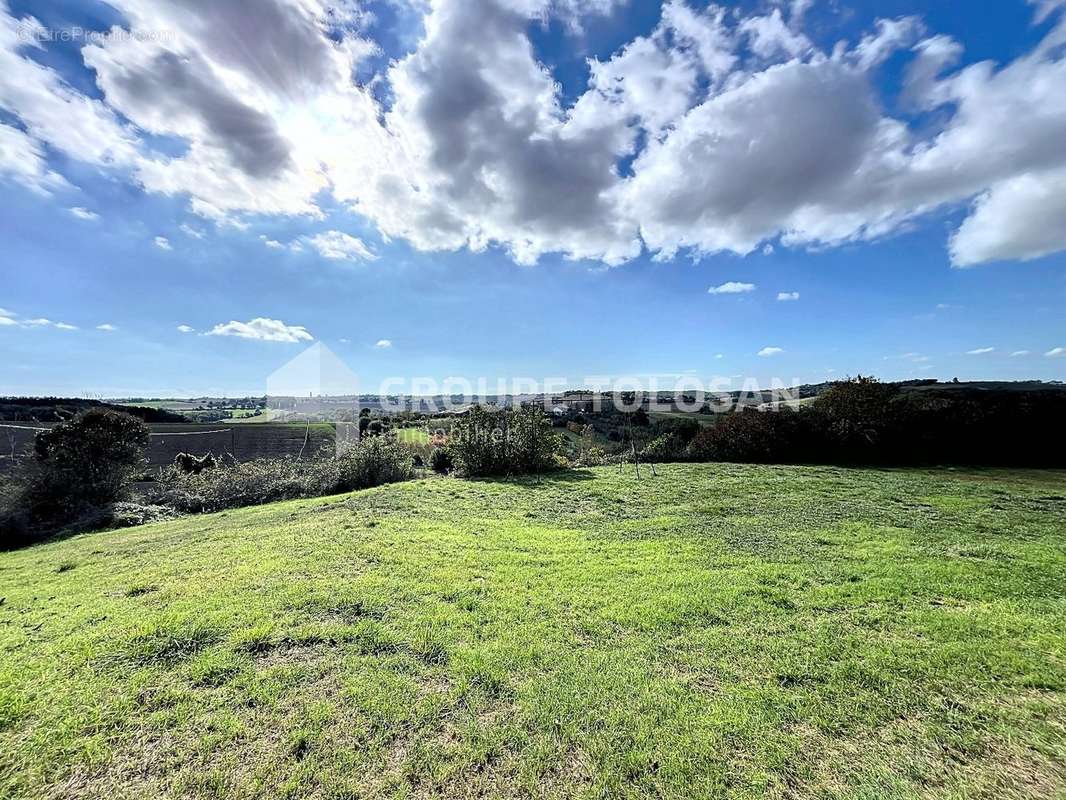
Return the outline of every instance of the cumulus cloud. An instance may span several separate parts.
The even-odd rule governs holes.
[[[155,245],[159,248],[167,251],[172,250],[172,246],[168,238],[160,235],[155,237],[153,241]]]
[[[393,345],[392,341],[388,339],[382,339],[376,342],[375,347],[379,349],[390,349]]]
[[[1059,357],[1066,356],[1066,347],[1056,347],[1044,353],[1046,357]]]
[[[17,322],[9,316],[3,315],[5,314],[0,314],[0,327],[7,326],[12,326],[17,325]]]
[[[1011,357],[1021,357],[1030,355],[1030,351],[1026,350],[1018,350],[1011,353]]]
[[[195,328],[184,324],[183,324],[176,327],[180,333],[187,334],[195,332]]]
[[[966,355],[981,355],[988,354],[994,352],[995,348],[991,347],[983,347],[967,351]]]
[[[978,199],[971,214],[952,237],[950,247],[952,260],[957,266],[966,267],[990,261],[1018,260],[1028,261],[1066,249],[1066,168],[1042,173],[1029,173],[998,183]]]
[[[772,357],[781,354],[785,352],[783,348],[771,346],[767,346],[760,350],[757,354],[760,357]]]
[[[79,219],[86,221],[94,221],[100,218],[98,214],[82,207],[71,207],[69,210],[72,215]]]
[[[800,298],[800,293],[795,291],[790,292],[779,292],[777,295],[777,301],[783,302],[798,301]]]
[[[301,341],[313,341],[314,337],[302,326],[294,326],[288,325],[281,321],[267,318],[256,318],[247,322],[232,321],[214,326],[206,335],[213,336],[232,336],[241,338],[275,342],[295,343]]]
[[[378,258],[361,239],[336,230],[332,230],[306,237],[306,241],[324,258],[332,260],[363,260],[372,261]]]
[[[108,332],[113,332],[118,330],[116,326],[112,324],[108,323],[104,323],[96,326],[97,330]]]
[[[1037,258],[1066,248],[1066,52],[1061,0],[1033,0],[1034,20],[1051,26],[1042,40],[1007,64],[964,63],[964,46],[912,17],[879,20],[866,32],[825,52],[803,30],[809,0],[777,0],[757,13],[665,0],[657,27],[589,65],[588,86],[565,97],[549,65],[540,62],[530,39],[530,25],[556,18],[577,29],[585,17],[616,9],[620,0],[436,0],[425,4],[420,39],[363,84],[351,78],[378,46],[366,38],[365,16],[357,3],[334,4],[321,0],[260,0],[251,14],[245,4],[203,1],[111,0],[131,33],[167,30],[171,36],[108,36],[80,50],[99,91],[85,95],[30,51],[40,46],[17,36],[17,28],[39,24],[0,5],[0,176],[47,194],[68,184],[48,163],[49,151],[125,176],[148,192],[187,199],[192,213],[220,223],[238,224],[245,215],[270,214],[321,219],[324,194],[368,219],[385,238],[402,239],[423,250],[504,248],[519,263],[532,263],[547,252],[617,264],[646,252],[665,260],[680,252],[749,254],[775,240],[788,247],[827,246],[884,236],[939,208],[972,206],[946,246],[955,266]],[[363,241],[332,230],[306,241],[329,259],[372,259],[373,251]],[[886,112],[881,67],[891,55],[906,60],[897,92],[904,110],[927,114],[922,124]],[[178,153],[156,149],[159,138],[182,143]]]
[[[731,281],[708,289],[708,294],[731,294],[748,293],[753,291],[757,288],[754,284]]]

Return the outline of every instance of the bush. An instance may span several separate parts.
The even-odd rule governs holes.
[[[664,463],[684,460],[686,444],[680,435],[670,433],[658,436],[639,450],[639,457],[642,461]]]
[[[885,384],[862,376],[833,384],[810,405],[799,411],[760,412],[748,410],[723,415],[714,426],[700,431],[685,450],[690,460],[776,463],[884,464],[897,466],[946,464],[1048,467],[1066,465],[1066,430],[1061,421],[1066,413],[1066,393],[1057,387],[1044,385],[1031,389],[995,386],[957,387],[932,384]]]
[[[348,491],[408,480],[413,477],[412,452],[391,436],[375,436],[360,442],[344,451],[337,459],[338,478],[337,491]]]
[[[0,500],[0,547],[20,546],[38,540],[96,514],[102,509],[125,496],[133,476],[144,463],[144,451],[149,439],[149,430],[142,421],[127,414],[105,409],[94,408],[37,435],[34,445],[33,458],[24,464],[7,486]]]
[[[88,507],[102,506],[120,499],[134,473],[144,464],[144,452],[149,440],[149,430],[141,420],[124,413],[94,409],[82,414],[70,422],[59,423],[50,430],[38,434],[35,440],[33,468],[29,486],[31,502],[37,506],[47,506],[60,516],[74,514]]]
[[[447,447],[442,446],[434,449],[430,457],[429,464],[433,471],[438,474],[447,474],[453,470],[455,461],[453,452]]]
[[[359,441],[335,459],[310,460],[266,459],[240,462],[195,474],[168,467],[148,495],[150,502],[185,513],[208,512],[285,500],[328,495],[410,479],[413,475],[412,454],[390,436],[378,436]]]
[[[456,465],[465,475],[472,477],[530,474],[547,471],[558,467],[561,438],[553,431],[551,421],[542,411],[531,406],[510,410],[496,411],[474,406],[453,427],[449,441]]]

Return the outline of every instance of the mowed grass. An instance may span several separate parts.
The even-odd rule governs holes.
[[[658,467],[658,477],[608,468],[516,482],[419,481],[339,497],[280,504],[71,539],[0,556],[0,797],[277,797],[1038,798],[1066,796],[1066,474],[689,465]]]

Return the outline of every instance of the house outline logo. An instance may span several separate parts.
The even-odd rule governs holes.
[[[273,413],[272,421],[283,422],[328,423],[334,425],[336,432],[336,451],[338,455],[345,447],[359,440],[359,416],[360,408],[358,376],[347,364],[322,342],[316,342],[269,375],[266,380],[267,409]]]

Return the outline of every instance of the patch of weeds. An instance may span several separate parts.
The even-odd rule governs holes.
[[[274,632],[274,625],[267,623],[263,623],[249,628],[238,631],[231,638],[230,643],[235,651],[253,654],[257,654],[265,652],[272,648],[272,639]]]
[[[219,648],[212,648],[199,654],[189,664],[189,677],[195,685],[209,687],[219,687],[241,672],[244,666],[239,656],[231,650]]]
[[[458,659],[459,663],[458,667],[464,694],[473,689],[479,690],[489,697],[496,697],[502,694],[508,686],[508,673],[503,665],[482,650],[476,650],[464,654]]]
[[[295,732],[290,736],[289,751],[291,755],[295,760],[300,761],[306,756],[310,748],[310,735],[305,731],[300,730]]]
[[[187,659],[220,641],[223,633],[216,627],[199,620],[178,619],[168,619],[150,624],[131,639],[126,648],[126,655],[131,660],[142,665],[176,663]]]
[[[358,652],[364,655],[380,655],[395,652],[399,649],[399,642],[385,627],[371,620],[364,620],[353,627],[353,636],[351,640]]]
[[[412,653],[425,663],[440,665],[447,664],[449,660],[449,654],[442,633],[438,627],[428,624],[423,624],[418,627],[411,638],[409,648]]]
[[[129,598],[134,598],[159,591],[159,587],[153,584],[141,584],[130,587],[125,593],[125,596]]]
[[[72,570],[77,566],[76,562],[67,561],[59,564],[55,570],[57,574],[63,573]]]
[[[23,697],[14,693],[13,691],[5,689],[0,692],[0,732],[14,727],[24,716],[26,703]]]

